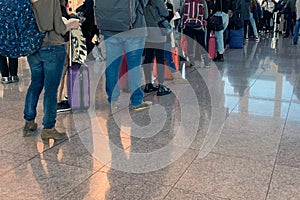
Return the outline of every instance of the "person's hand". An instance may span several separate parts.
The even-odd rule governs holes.
[[[68,30],[75,29],[76,29],[81,25],[79,19],[71,18],[70,19],[66,21],[66,25]]]

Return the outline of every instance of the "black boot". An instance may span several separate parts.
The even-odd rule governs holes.
[[[159,90],[158,89],[158,87],[153,85],[152,83],[148,83],[145,85],[144,92],[146,93],[150,93],[151,92]]]
[[[219,52],[217,52],[217,56],[213,59],[213,61],[218,62],[223,62],[224,60],[223,54],[219,54]]]
[[[171,92],[171,90],[167,87],[161,84],[159,84],[157,94],[157,96],[161,96],[170,94]]]

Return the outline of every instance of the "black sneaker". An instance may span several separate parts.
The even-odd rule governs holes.
[[[161,96],[170,94],[172,91],[168,88],[165,86],[161,84],[159,84],[157,94],[157,96]]]
[[[145,85],[144,92],[146,93],[150,93],[151,92],[159,90],[158,89],[158,87],[153,85],[152,83],[148,83]]]
[[[68,101],[64,100],[65,101],[61,101],[61,102],[57,104],[57,113],[64,112],[72,111],[71,110],[71,109],[69,105]]]

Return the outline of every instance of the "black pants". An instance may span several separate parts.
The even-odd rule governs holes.
[[[183,33],[187,36],[189,37],[187,38],[188,44],[188,54],[190,58],[194,58],[195,60],[201,57],[201,55],[203,56],[205,64],[208,64],[207,47],[206,39],[207,40],[205,31],[201,29],[199,30],[187,26],[183,29]],[[196,39],[196,48],[194,48],[195,41]]]
[[[18,68],[18,58],[8,58],[9,64],[7,61],[7,57],[1,56],[0,54],[0,68],[2,76],[2,77],[17,76]]]
[[[165,70],[164,65],[164,43],[154,43],[146,42],[144,53],[145,53],[144,66],[144,71],[145,79],[146,83],[151,83],[152,81],[152,75],[153,63],[155,57],[156,59],[157,66],[157,70],[158,80],[159,84],[163,84],[165,78],[164,77]]]

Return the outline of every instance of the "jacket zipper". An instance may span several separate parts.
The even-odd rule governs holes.
[[[132,16],[132,0],[130,0],[130,29],[134,28],[133,27]]]

